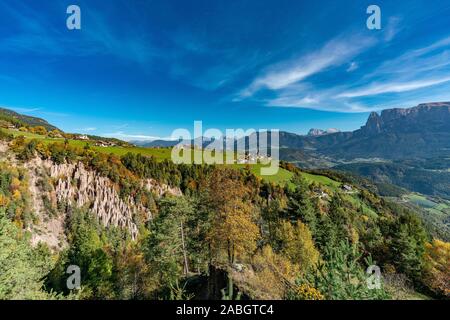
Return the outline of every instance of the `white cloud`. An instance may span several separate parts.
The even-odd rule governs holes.
[[[119,132],[110,133],[106,133],[102,134],[102,136],[120,139],[126,141],[133,141],[131,140],[139,141],[143,141],[164,140],[174,140],[170,138],[172,137],[163,137],[155,136],[140,134],[128,134],[121,131],[117,131]]]
[[[401,29],[400,23],[402,19],[399,17],[389,17],[387,25],[385,29],[384,27],[384,40],[387,42],[391,41],[398,33]]]
[[[408,55],[415,56],[421,56],[428,53],[441,48],[450,46],[450,36],[448,37],[447,37],[435,42],[429,46],[414,50],[409,53],[408,54]]]
[[[88,127],[84,128],[76,129],[76,131],[85,132],[91,132],[97,130],[97,128],[93,127]]]
[[[320,97],[321,98],[317,97],[311,100],[294,96],[289,96],[273,99],[267,102],[266,106],[273,107],[305,108],[315,110],[335,112],[348,113],[353,113],[366,112],[376,110],[374,109],[363,105],[359,103],[351,103],[347,101],[335,100],[328,98],[329,92]]]
[[[362,89],[356,89],[358,90],[344,92],[335,96],[338,98],[350,98],[367,96],[371,96],[386,93],[396,93],[410,91],[432,86],[444,83],[450,81],[450,77],[444,77],[446,78],[434,79],[429,79],[414,81],[396,83],[374,84]]]
[[[375,39],[371,38],[357,36],[345,37],[341,36],[334,39],[325,44],[320,50],[304,55],[296,59],[281,62],[268,67],[264,73],[258,77],[245,89],[241,93],[241,97],[249,97],[262,88],[267,88],[273,90],[279,90],[305,79],[310,76],[321,72],[328,68],[340,65],[346,62],[350,59],[376,43]]]
[[[426,72],[443,68],[450,65],[450,52],[444,48],[450,47],[450,37],[447,37],[436,42],[428,46],[416,49],[410,50],[395,58],[384,62],[373,72],[367,75],[366,78],[373,77],[382,74],[405,73],[411,75],[421,72]],[[445,51],[437,51],[442,48]]]
[[[4,106],[6,107],[1,106],[0,107],[8,109],[11,109],[17,112],[22,113],[30,113],[42,110],[43,109],[38,107],[34,108],[16,107],[10,107]]]
[[[359,66],[358,65],[356,62],[351,62],[346,70],[347,72],[351,72],[357,69],[358,69]]]
[[[282,96],[278,98],[270,100],[267,104],[267,105],[272,106],[289,106],[293,107],[300,106],[308,106],[318,104],[321,100],[317,97],[307,96],[301,97],[303,96],[299,96],[291,95],[293,96],[286,95],[288,96]]]

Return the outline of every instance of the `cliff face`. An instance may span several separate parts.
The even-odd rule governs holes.
[[[86,170],[82,162],[75,164],[50,165],[50,177],[56,179],[55,187],[55,191],[58,202],[66,202],[69,206],[82,207],[87,205],[92,213],[95,214],[104,226],[110,226],[119,227],[129,231],[134,240],[138,233],[136,224],[134,222],[133,218],[137,211],[141,211],[147,219],[151,219],[151,212],[145,208],[136,206],[131,198],[124,200],[120,198],[118,193],[111,183],[108,178],[103,177],[92,171]]]
[[[382,117],[375,112],[372,112],[369,117],[365,126],[363,129],[365,133],[370,134],[377,134],[381,132],[382,130],[383,125],[383,121]]]
[[[399,108],[384,110],[379,114],[375,112],[371,113],[365,126],[358,130],[347,133],[340,133],[310,138],[310,144],[317,153],[336,159],[374,158],[397,159],[404,159],[438,157],[450,157],[450,102],[420,104],[414,108],[404,109]]]
[[[147,221],[153,217],[151,211],[137,202],[131,197],[124,199],[120,197],[116,186],[108,178],[101,176],[96,172],[88,169],[80,162],[72,164],[56,164],[48,160],[42,160],[37,158],[25,165],[30,173],[30,192],[33,198],[35,212],[43,223],[39,227],[39,232],[33,232],[33,244],[43,240],[52,247],[60,247],[64,245],[64,217],[62,213],[49,218],[42,200],[44,192],[36,187],[36,182],[44,176],[50,179],[53,183],[53,190],[46,192],[45,196],[50,199],[54,207],[60,204],[65,204],[71,207],[78,208],[84,207],[97,217],[102,224],[107,227],[111,226],[118,227],[130,233],[132,239],[136,239],[138,230],[135,220],[137,213]],[[181,190],[161,184],[150,178],[142,182],[142,186],[159,197],[167,193],[178,196],[182,194]]]
[[[363,134],[378,134],[384,132],[394,133],[417,132],[425,132],[429,133],[436,132],[448,132],[450,129],[450,102],[440,102],[438,103],[424,103],[412,108],[404,109],[399,108],[384,110],[379,115],[373,111],[369,117],[365,126],[360,129]]]

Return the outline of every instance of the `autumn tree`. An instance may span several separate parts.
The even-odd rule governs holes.
[[[148,298],[151,290],[155,288],[150,275],[150,267],[146,262],[141,242],[139,241],[125,244],[118,249],[114,259],[113,280],[118,299],[143,299]]]
[[[293,263],[287,258],[280,254],[275,253],[269,245],[266,245],[256,253],[252,260],[252,266],[255,271],[253,277],[248,280],[249,284],[258,299],[283,299],[289,290],[295,287],[295,280],[301,270],[298,265]]]
[[[298,264],[303,272],[307,272],[315,268],[320,258],[320,254],[315,247],[312,235],[307,225],[299,221],[294,225],[287,221],[283,221],[279,229],[280,237],[282,244],[281,252],[293,263]]]
[[[259,236],[259,230],[254,221],[254,208],[252,204],[249,200],[249,190],[239,178],[239,172],[228,168],[217,168],[210,177],[207,188],[208,198],[215,214],[212,218],[212,226],[208,237],[210,240],[211,247],[213,252],[220,255],[221,253],[226,252],[228,265],[234,263],[237,256],[241,257],[254,251],[256,247],[256,242]]]
[[[47,131],[45,127],[41,126],[38,126],[30,128],[30,132],[32,132],[36,134],[42,135],[46,135],[47,133]]]
[[[440,296],[450,298],[450,243],[445,242],[435,239],[430,243],[426,243],[425,266],[425,274],[424,281],[430,289]]]

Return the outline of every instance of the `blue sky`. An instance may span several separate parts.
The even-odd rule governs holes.
[[[168,137],[175,128],[192,129],[194,120],[202,120],[204,128],[280,129],[303,134],[311,127],[351,130],[358,128],[365,122],[369,112],[392,107],[411,107],[421,102],[450,101],[450,3],[446,1],[323,1],[265,1],[261,0],[215,1],[74,0],[66,1],[42,0],[1,0],[0,8],[0,105],[23,113],[42,117],[66,131],[112,136],[128,140]],[[69,31],[66,27],[66,8],[73,3],[81,6],[82,30]],[[367,30],[366,25],[366,9],[372,3],[381,7],[382,30]]]

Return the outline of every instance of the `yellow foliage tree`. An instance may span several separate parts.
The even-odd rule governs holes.
[[[47,135],[47,131],[45,127],[41,126],[38,126],[30,128],[30,131],[33,133],[41,135]]]
[[[254,271],[254,275],[248,277],[248,285],[250,290],[253,294],[254,298],[259,299],[284,299],[288,291],[295,287],[295,281],[299,273],[299,266],[290,262],[287,258],[275,253],[269,245],[266,245],[253,257],[252,264]]]
[[[13,193],[13,197],[14,201],[16,201],[20,199],[21,197],[21,192],[19,190],[15,190]]]
[[[20,180],[18,178],[14,177],[13,177],[10,184],[10,191],[13,192],[19,189],[21,184]]]
[[[46,158],[50,157],[51,155],[51,153],[48,149],[48,148],[44,143],[40,142],[36,144],[36,150],[38,153]]]
[[[295,298],[299,300],[324,300],[325,297],[322,295],[320,291],[313,287],[307,284],[302,284],[298,286],[297,285],[295,292]]]
[[[425,266],[425,282],[436,294],[445,296],[449,299],[450,295],[450,243],[448,243],[435,239],[430,243],[426,243]]]
[[[242,256],[253,252],[256,248],[256,242],[259,236],[259,230],[257,226],[253,221],[253,215],[254,209],[248,198],[249,191],[242,182],[238,179],[235,171],[228,168],[220,168],[215,170],[209,180],[208,188],[208,197],[213,210],[215,211],[212,221],[212,227],[208,237],[214,252],[219,253],[225,251],[228,258],[228,263],[231,264],[235,262],[236,256]]]
[[[0,195],[0,207],[7,207],[9,203],[9,199],[5,196],[1,194]]]
[[[302,271],[307,271],[315,268],[320,258],[320,253],[315,247],[312,235],[307,225],[299,221],[294,225],[287,221],[282,221],[279,231],[282,244],[282,253],[292,262],[300,265]]]

